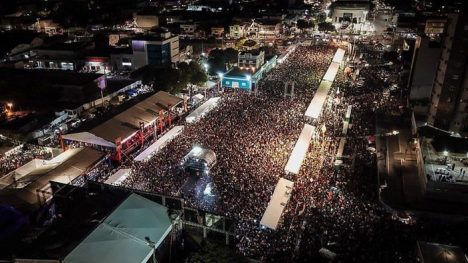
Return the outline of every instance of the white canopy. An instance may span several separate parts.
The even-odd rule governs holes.
[[[95,135],[89,132],[81,132],[79,133],[78,133],[62,135],[62,138],[66,140],[78,141],[79,142],[94,144],[94,145],[98,145],[106,147],[115,148],[115,144]]]
[[[338,149],[337,153],[336,158],[342,158],[343,156],[344,149],[346,142],[346,138],[342,137],[340,140]]]
[[[153,155],[166,146],[166,145],[183,131],[184,126],[175,126],[170,130],[164,134],[164,135],[134,158],[134,161],[140,162],[149,159]]]
[[[338,50],[336,52],[332,61],[335,62],[341,63],[343,61],[345,53],[345,50],[340,48],[338,48]]]
[[[154,251],[171,231],[172,225],[167,212],[167,208],[161,205],[140,196],[136,194],[132,194],[72,251],[67,255],[63,261],[65,263],[100,263],[104,262],[121,263],[136,262],[134,263],[146,262],[150,259]]]
[[[333,82],[339,69],[340,64],[337,62],[332,62],[326,72],[323,78],[323,80],[329,81]]]
[[[289,200],[293,187],[294,183],[290,181],[283,178],[280,178],[274,190],[273,195],[263,216],[260,222],[260,224],[271,229],[277,230],[276,229],[284,209],[286,205]]]
[[[106,184],[119,185],[130,175],[131,169],[119,169],[119,170],[109,177],[104,183]]]
[[[330,89],[331,89],[332,82],[328,81],[322,81],[319,85],[319,87],[307,109],[305,115],[306,117],[313,118],[315,119],[319,117],[327,97]]]
[[[305,124],[299,137],[292,152],[288,161],[285,167],[285,172],[288,173],[298,174],[301,166],[308,150],[311,139],[313,134],[315,130],[315,127],[307,124]]]
[[[197,121],[210,111],[212,109],[217,106],[220,99],[220,97],[214,97],[216,98],[211,98],[196,109],[192,112],[186,117],[186,122],[188,123],[192,123]]]

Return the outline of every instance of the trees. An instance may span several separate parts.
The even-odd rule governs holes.
[[[310,28],[314,26],[314,24],[308,21],[303,19],[299,19],[296,24],[297,28],[301,30],[302,33],[304,30],[305,29]]]
[[[332,32],[336,30],[334,25],[332,23],[326,22],[322,22],[318,24],[318,30],[321,31],[328,32]]]
[[[173,93],[178,93],[189,85],[203,85],[207,80],[207,76],[201,66],[197,63],[192,61],[188,64],[184,62],[178,64],[176,68],[163,68],[151,66],[143,73],[142,79],[143,83],[148,84],[153,84],[156,91],[161,90]]]
[[[209,72],[212,76],[218,72],[224,72],[226,71],[226,67],[227,65],[231,66],[236,63],[237,63],[238,57],[238,51],[232,48],[228,48],[224,50],[220,49],[214,49],[210,51],[208,61],[209,66],[210,65]]]

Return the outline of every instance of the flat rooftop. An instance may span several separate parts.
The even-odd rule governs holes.
[[[249,75],[251,75],[255,74],[255,71],[244,69],[242,69],[238,67],[234,67],[225,74],[224,77],[235,77],[240,78],[238,77],[244,78]]]
[[[51,85],[84,85],[97,79],[102,76],[102,74],[88,73],[78,73],[70,71],[60,70],[32,70],[22,69],[0,68],[0,78],[2,81],[18,83],[45,83]]]

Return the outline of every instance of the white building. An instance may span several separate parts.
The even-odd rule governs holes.
[[[264,55],[265,55],[264,51],[261,51],[257,49],[257,50],[246,51],[244,52],[240,52],[238,56],[238,64],[239,68],[246,68],[250,69],[254,72],[261,67],[264,63]]]
[[[329,7],[332,9],[331,18],[333,23],[341,23],[346,22],[358,24],[367,21],[367,16],[370,8],[368,2],[358,1],[336,1]]]

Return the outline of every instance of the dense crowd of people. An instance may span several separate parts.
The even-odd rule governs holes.
[[[220,105],[197,123],[186,125],[184,132],[148,161],[128,164],[132,169],[131,175],[122,183],[124,187],[172,196],[183,197],[189,206],[235,219],[237,223],[235,230],[238,250],[244,255],[264,260],[282,262],[291,261],[306,262],[321,255],[329,258],[336,254],[347,262],[411,262],[414,245],[408,240],[398,243],[398,238],[392,236],[397,227],[403,238],[411,236],[412,230],[389,215],[378,202],[375,171],[376,161],[372,138],[375,134],[374,119],[378,111],[397,112],[402,108],[401,91],[391,92],[395,79],[390,78],[395,74],[387,66],[362,67],[358,77],[339,70],[319,119],[313,121],[320,134],[312,142],[299,174],[293,176],[284,174],[284,167],[305,123],[304,112],[313,97],[319,83],[327,68],[336,49],[333,45],[297,46],[284,62],[276,66],[259,84],[259,89],[256,95],[236,91],[223,93]],[[187,181],[187,175],[180,165],[181,160],[195,145],[215,151],[217,155],[217,163],[210,171],[209,175],[215,200],[194,195],[187,195],[181,190]],[[261,227],[259,223],[280,176],[294,182],[293,193],[283,213],[281,226],[275,231]],[[341,137],[346,137],[343,164],[335,166],[337,148]],[[353,107],[350,130],[343,135],[343,120],[349,106]],[[284,85],[289,82],[295,82],[294,98],[283,98]],[[380,235],[386,235],[395,243],[387,244]],[[406,250],[401,250],[401,246],[407,246]]]
[[[43,159],[51,159],[52,153],[48,150],[43,147],[31,144],[23,144],[25,145],[15,147],[3,156],[0,156],[0,176],[8,173],[20,167],[30,161],[36,158]]]

